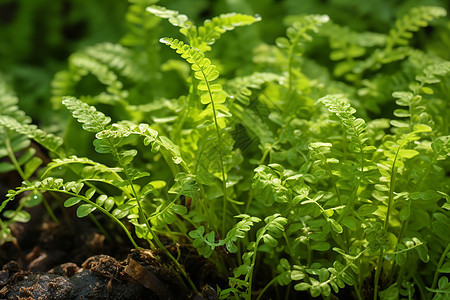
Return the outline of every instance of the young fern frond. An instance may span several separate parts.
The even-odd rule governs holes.
[[[288,203],[293,199],[292,191],[284,186],[279,174],[278,174],[269,166],[262,165],[254,169],[255,173],[252,184],[252,187],[256,197],[264,201],[265,206],[269,207],[275,204],[275,202],[280,203]]]
[[[142,67],[138,63],[135,58],[133,52],[119,44],[107,43],[102,43],[92,46],[88,47],[81,52],[85,53],[88,56],[107,66],[118,75],[122,76],[129,79],[137,82],[137,81],[145,79],[146,74],[143,71]]]
[[[350,139],[349,150],[355,153],[369,153],[374,151],[376,149],[373,147],[366,147],[366,142],[368,139],[366,128],[367,126],[364,120],[360,118],[356,118],[352,115],[357,111],[341,96],[337,95],[331,95],[321,98],[316,102],[323,103],[327,108],[330,112],[335,113],[337,117],[339,117],[346,130],[347,133]]]
[[[211,46],[217,40],[221,37],[221,35],[227,31],[230,31],[234,29],[239,26],[245,26],[250,25],[261,20],[261,17],[257,15],[253,16],[243,14],[235,13],[229,13],[225,14],[222,14],[213,18],[210,20],[205,20],[203,25],[197,28],[193,27],[187,30],[187,36],[191,42],[191,46],[196,47],[201,51],[206,52],[211,50]]]
[[[155,22],[155,16],[151,15],[145,10],[147,6],[152,4],[156,1],[152,0],[144,0],[142,1],[128,1],[132,3],[129,4],[128,10],[125,16],[127,28],[128,28],[127,33],[121,38],[120,43],[123,45],[131,47],[144,47],[145,49],[149,49],[149,46],[154,45],[155,42],[156,41],[149,37],[151,32],[154,32],[159,22]]]
[[[93,107],[73,97],[65,97],[63,103],[72,113],[75,118],[81,123],[83,128],[87,131],[96,133],[97,140],[93,141],[97,152],[102,153],[112,153],[131,173],[132,169],[129,164],[137,152],[133,150],[118,152],[116,148],[118,147],[120,140],[131,135],[138,135],[144,138],[143,142],[145,146],[152,145],[152,151],[158,151],[162,148],[169,153],[174,164],[180,164],[186,171],[190,171],[187,165],[183,160],[178,146],[174,144],[171,140],[164,136],[160,136],[157,131],[153,129],[147,124],[142,123],[138,125],[128,122],[116,123],[109,125],[111,118],[98,111]]]
[[[101,182],[120,189],[127,197],[131,197],[128,189],[124,185],[124,179],[118,174],[123,171],[121,168],[113,168],[84,157],[70,156],[71,157],[57,158],[53,159],[46,167],[42,173],[41,178],[52,176],[54,170],[61,170],[65,168],[81,177],[80,181],[87,184],[95,182]]]
[[[118,44],[106,43],[102,43],[87,48],[71,55],[68,62],[68,69],[61,71],[56,74],[52,83],[52,102],[57,108],[61,102],[61,98],[67,95],[74,95],[75,88],[82,78],[90,74],[94,75],[98,81],[106,86],[106,91],[92,97],[95,101],[110,104],[124,102],[128,96],[128,91],[124,90],[122,81],[119,75],[134,81],[144,80],[146,76],[142,69],[133,57],[133,53],[128,49]]]
[[[223,129],[226,125],[225,117],[230,116],[228,108],[222,104],[226,101],[226,96],[220,84],[211,82],[217,79],[219,75],[216,66],[212,65],[210,60],[204,56],[202,52],[176,39],[168,38],[164,38],[160,41],[168,45],[184,58],[187,62],[191,64],[191,67],[194,72],[194,77],[199,81],[197,88],[200,93],[200,99],[201,103],[207,105],[202,114],[209,115],[212,113],[217,139],[219,159],[222,176],[223,191],[224,195],[223,208],[222,233],[225,233],[225,218],[227,214],[227,204],[228,200],[226,182],[227,180],[223,161],[221,129]]]
[[[187,37],[191,46],[196,48],[203,53],[211,50],[211,45],[215,43],[221,36],[224,32],[232,30],[239,26],[243,26],[250,25],[261,20],[260,16],[253,16],[235,13],[222,14],[213,18],[210,20],[205,20],[203,26],[197,27],[191,22],[189,20],[187,16],[178,12],[179,11],[170,10],[160,6],[152,5],[154,6],[147,7],[147,11],[161,18],[167,19],[171,24],[180,28],[180,32]]]
[[[177,215],[184,215],[188,213],[186,206],[181,205],[175,203],[175,201],[170,202],[172,203],[166,204],[162,204],[158,206],[154,213],[149,216],[150,223],[155,226],[162,227],[173,223],[178,219]]]
[[[288,89],[288,95],[294,90],[294,73],[293,69],[294,65],[294,58],[304,52],[305,41],[311,41],[312,39],[310,32],[317,33],[321,26],[329,21],[329,17],[326,15],[305,15],[307,16],[302,16],[294,21],[292,25],[286,30],[287,38],[281,37],[276,40],[276,43],[278,47],[286,52],[288,61],[287,63]]]
[[[395,46],[399,45],[403,45],[403,46],[408,44],[408,40],[412,38],[412,32],[416,32],[422,27],[426,27],[429,23],[435,19],[446,16],[446,11],[443,7],[425,6],[419,7],[413,7],[410,11],[395,22],[395,27],[391,29],[387,38],[386,45],[386,50],[389,51]]]
[[[394,110],[394,116],[401,118],[409,118],[409,121],[399,120],[391,120],[391,125],[397,128],[399,133],[407,133],[414,130],[414,126],[418,125],[431,126],[431,120],[429,115],[426,111],[425,101],[423,98],[422,94],[433,94],[433,89],[427,85],[433,84],[441,82],[442,78],[443,77],[450,73],[450,62],[444,60],[444,62],[427,66],[420,75],[416,76],[417,82],[410,85],[410,91],[394,92],[393,97],[397,99],[396,104],[400,106],[404,106],[409,109],[404,109],[402,108]]]

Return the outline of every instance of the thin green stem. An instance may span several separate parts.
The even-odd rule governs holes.
[[[400,146],[399,149],[396,154],[392,167],[390,182],[389,191],[389,195],[388,199],[387,208],[386,218],[384,224],[384,228],[386,231],[388,230],[391,208],[393,200],[394,186],[395,182],[396,170],[395,166],[399,151],[400,151]]]
[[[446,248],[442,254],[438,263],[436,267],[435,274],[434,272],[433,280],[432,284],[431,289],[435,289],[438,281],[439,271],[439,270],[442,266],[446,258],[448,253],[450,250],[450,243],[448,243]]]
[[[247,300],[251,300],[252,283],[254,270],[254,267],[256,263],[257,250],[260,240],[259,238],[255,243],[253,247],[254,247],[254,253],[252,257],[252,260],[249,272],[248,281],[248,287],[246,293],[245,299]]]
[[[27,181],[28,179],[25,175],[23,171],[14,154],[10,140],[9,135],[8,135],[5,141],[5,143],[7,150],[8,156],[13,164],[15,168],[23,180]]]
[[[278,276],[276,277],[275,277],[267,284],[266,285],[261,291],[256,299],[256,300],[260,300],[263,295],[268,288],[278,280]]]
[[[58,223],[59,221],[58,219],[53,212],[53,211],[50,206],[48,202],[43,195],[43,200],[42,202],[44,206],[46,209],[46,210],[53,222]]]
[[[27,178],[21,167],[14,154],[10,140],[9,135],[8,135],[6,139],[5,143],[7,150],[8,156],[19,174],[24,181],[28,181],[28,176]],[[43,202],[45,209],[46,207],[47,212],[52,220],[56,223],[58,223],[58,219],[57,219],[48,203],[45,198],[43,198]]]
[[[363,299],[360,293],[359,289],[358,284],[354,284],[354,290],[358,300],[363,300]]]
[[[263,164],[267,157],[267,156],[272,150],[280,141],[278,140],[276,141],[269,147],[268,148],[263,154],[263,155],[259,163],[261,165]]]
[[[172,261],[176,268],[183,276],[185,278],[192,289],[196,294],[200,294],[197,288],[183,268],[173,255],[172,255],[162,243],[154,232],[151,227],[148,227],[150,233],[153,237],[157,245],[166,255]]]
[[[90,214],[89,215],[89,216],[91,220],[99,229],[101,233],[105,236],[106,240],[110,242],[111,244],[112,240],[111,238],[105,229],[95,217],[94,215]]]
[[[223,155],[221,147],[222,143],[221,138],[217,117],[215,105],[209,81],[208,81],[203,69],[201,69],[204,78],[207,86],[208,92],[211,102],[213,113],[213,117],[217,136],[218,142],[219,161],[221,169],[222,177],[222,187],[224,195],[223,199],[222,220],[222,235],[225,236],[226,226],[227,207],[228,199],[226,181],[226,177],[223,160]]]
[[[378,287],[379,282],[379,278],[381,273],[383,258],[384,251],[385,250],[381,249],[379,254],[378,259],[375,276],[374,281],[374,295],[373,299],[376,300],[378,299],[378,291],[379,285]]]

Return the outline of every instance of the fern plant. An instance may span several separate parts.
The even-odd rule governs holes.
[[[229,61],[212,50],[223,42],[235,48],[240,47],[225,32],[261,21],[260,16],[236,13],[221,14],[197,26],[184,14],[155,4],[153,0],[132,1],[126,16],[128,31],[118,44],[102,43],[79,50],[69,57],[67,69],[54,75],[52,100],[55,109],[65,108],[72,115],[63,138],[38,128],[17,106],[18,100],[7,84],[0,77],[0,172],[17,171],[23,181],[22,186],[10,190],[2,203],[1,243],[13,239],[8,226],[15,221],[27,221],[31,217],[25,208],[42,203],[50,208],[43,192],[64,197],[64,207],[75,207],[77,217],[83,218],[102,213],[120,229],[134,248],[147,247],[161,249],[196,295],[201,288],[183,268],[182,263],[168,251],[162,239],[192,245],[199,254],[215,263],[218,273],[217,294],[220,299],[249,299],[310,297],[369,299],[444,299],[448,295],[450,206],[448,168],[449,145],[448,104],[449,62],[409,43],[413,34],[445,14],[445,9],[437,7],[415,7],[399,19],[388,33],[359,32],[330,21],[328,15],[298,15],[286,17],[286,37],[277,38],[275,45],[261,43],[255,50],[252,64],[235,70],[224,67]],[[162,38],[161,19],[166,19],[182,33],[180,38]],[[30,143],[41,145],[50,160],[44,164]],[[172,59],[167,48],[159,46],[158,41],[172,48],[183,60]]]

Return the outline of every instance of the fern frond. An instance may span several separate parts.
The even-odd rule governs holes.
[[[191,28],[190,30],[186,30],[187,35],[189,38],[191,46],[198,48],[201,52],[206,52],[211,50],[211,45],[215,43],[215,41],[219,39],[224,32],[229,31],[234,29],[239,26],[245,26],[250,25],[261,20],[261,17],[257,15],[253,16],[243,14],[235,13],[229,13],[227,14],[222,14],[213,18],[210,20],[205,20],[204,25],[197,28]],[[184,29],[181,30],[183,34]]]
[[[15,160],[15,154],[28,148],[28,152],[32,155],[35,153],[31,153],[34,149],[28,147],[30,143],[25,135],[10,130],[4,125],[9,120],[15,120],[21,123],[28,124],[32,121],[31,120],[17,105],[19,101],[14,92],[2,74],[0,72],[0,118],[4,117],[3,123],[0,123],[0,158],[8,156],[13,160]],[[0,162],[0,172],[8,172],[17,168],[19,163],[18,161],[12,161],[12,163],[6,162]],[[25,159],[26,155],[22,155]]]
[[[194,76],[199,82],[196,87],[200,94],[200,102],[208,105],[200,115],[208,117],[212,114],[212,121],[207,121],[209,124],[205,126],[214,125],[216,134],[220,168],[222,187],[224,197],[223,204],[223,209],[222,232],[224,235],[225,229],[225,220],[227,212],[227,204],[229,200],[227,194],[227,179],[224,161],[224,153],[222,147],[226,147],[223,143],[222,135],[220,130],[226,126],[225,118],[231,116],[227,107],[221,103],[225,102],[226,96],[222,89],[222,85],[212,82],[217,79],[219,75],[216,66],[212,65],[210,60],[199,50],[183,43],[184,42],[171,38],[163,38],[159,41],[168,45],[184,58],[188,62],[191,64],[191,68],[194,72]]]
[[[144,47],[145,49],[149,49],[148,47],[154,44],[154,40],[149,37],[155,30],[159,23],[155,16],[149,15],[145,8],[149,5],[153,5],[156,1],[154,0],[141,0],[137,1],[130,1],[132,5],[129,5],[128,10],[125,16],[126,24],[128,29],[127,32],[120,42],[123,45],[133,47]]]
[[[63,142],[62,138],[59,137],[52,134],[47,133],[39,128],[35,125],[25,124],[20,123],[15,119],[11,117],[7,116],[0,116],[0,125],[5,127],[11,130],[27,136],[43,146],[53,152],[57,152],[59,147],[61,146]]]
[[[75,94],[75,88],[82,78],[90,74],[94,75],[98,81],[106,86],[106,91],[94,96],[93,99],[97,101],[111,104],[123,101],[128,97],[128,91],[124,90],[122,82],[119,75],[134,81],[142,80],[146,75],[142,72],[142,68],[136,61],[131,51],[117,44],[105,43],[101,43],[76,52],[69,57],[68,68],[57,73],[52,82],[52,101],[55,106],[59,105],[62,97]]]
[[[408,45],[408,40],[412,38],[412,32],[416,32],[422,27],[426,27],[432,21],[437,18],[441,17],[446,16],[446,11],[443,7],[425,6],[420,7],[413,7],[410,11],[395,22],[395,27],[391,29],[387,38],[386,45],[386,49],[391,49],[397,45]]]
[[[423,71],[423,74],[418,75],[415,79],[423,85],[428,84],[432,84],[441,82],[443,77],[450,73],[450,61],[441,61],[441,62],[433,64],[427,65]]]
[[[72,113],[73,117],[83,124],[82,127],[87,131],[96,133],[106,129],[106,126],[111,122],[111,118],[106,116],[101,112],[97,111],[96,108],[85,103],[84,102],[73,97],[64,97],[62,102]]]
[[[213,18],[210,20],[205,20],[203,26],[197,27],[191,22],[189,20],[187,16],[176,11],[159,6],[154,5],[147,7],[147,11],[161,18],[167,19],[171,24],[180,28],[180,32],[187,37],[188,37],[190,45],[202,52],[206,52],[211,50],[211,46],[224,32],[232,30],[239,26],[243,26],[250,25],[261,20],[261,16],[252,16],[243,14],[235,13],[222,14]]]
[[[264,123],[263,117],[267,117],[268,114],[262,115],[258,110],[258,106],[256,112],[248,108],[245,108],[238,104],[234,104],[231,108],[232,116],[237,119],[244,126],[246,130],[250,131],[260,140],[260,144],[266,149],[266,145],[273,145],[275,142],[275,138],[274,134],[265,121]],[[236,140],[236,146],[240,147],[239,146],[239,142],[240,141]]]
[[[334,61],[339,61],[336,65],[333,72],[335,76],[341,76],[345,74],[346,78],[351,80],[353,75],[350,73],[356,65],[355,59],[364,56],[367,52],[367,48],[378,46],[385,46],[386,42],[386,35],[372,32],[356,32],[347,27],[341,26],[337,24],[330,23],[321,30],[321,33],[328,36],[332,50],[330,53],[330,59]]]
[[[358,153],[373,152],[376,148],[370,147],[366,148],[365,144],[368,139],[368,136],[366,131],[367,125],[363,119],[354,117],[353,115],[356,111],[348,102],[346,99],[341,96],[334,96],[330,95],[319,99],[317,102],[320,103],[320,102],[324,104],[330,112],[334,113],[340,118],[342,123],[346,129],[346,131],[350,139],[349,149],[354,152]]]
[[[443,77],[450,73],[450,61],[442,61],[444,62],[429,65],[424,69],[422,74],[416,76],[417,82],[410,85],[410,91],[395,92],[391,95],[396,99],[396,104],[400,106],[405,106],[409,109],[404,109],[402,108],[394,110],[394,116],[401,118],[409,118],[409,122],[402,120],[391,120],[391,125],[398,128],[397,129],[399,133],[408,133],[414,130],[414,127],[421,124],[425,126],[430,126],[431,118],[426,111],[425,101],[421,94],[431,94],[434,92],[432,88],[424,85],[434,84],[441,82],[442,78]]]
[[[307,15],[298,17],[286,31],[287,38],[281,37],[276,40],[276,45],[281,49],[287,53],[288,93],[292,92],[294,83],[293,79],[293,71],[294,57],[302,54],[304,50],[305,41],[310,41],[313,39],[309,32],[317,33],[322,25],[329,21],[328,15]]]
[[[215,233],[214,231],[208,232],[210,233],[204,234],[205,230],[204,226],[200,226],[195,230],[189,232],[189,236],[194,239],[193,243],[192,245],[197,249],[198,253],[206,258],[208,258],[212,253],[216,247],[224,245],[222,239],[218,242],[215,241]]]
[[[320,264],[316,265],[318,267],[305,269],[304,267],[294,265],[294,269],[298,270],[295,275],[300,279],[305,278],[308,272],[309,276],[310,282],[303,282],[295,284],[294,289],[298,291],[304,291],[309,290],[312,297],[316,297],[321,295],[328,298],[331,294],[331,290],[337,293],[347,285],[354,285],[355,283],[354,273],[358,274],[359,270],[355,262],[365,251],[357,251],[360,249],[353,249],[354,255],[347,254],[342,250],[338,248],[333,248],[333,250],[343,255],[346,261],[346,265],[345,265],[338,261],[334,262],[332,267],[324,268],[320,268]],[[318,274],[318,279],[314,278]]]
[[[124,180],[120,176],[118,173],[123,172],[123,168],[115,168],[107,166],[84,157],[71,156],[69,157],[53,159],[46,167],[40,176],[44,178],[52,175],[55,169],[59,171],[65,168],[73,172],[82,178],[80,182],[101,182],[121,189],[124,193],[128,193],[128,190],[123,185]]]
[[[5,115],[13,118],[23,123],[30,123],[31,119],[27,116],[25,114],[17,105],[19,101],[17,97],[12,89],[2,74],[0,72],[0,115]]]
[[[235,218],[239,218],[243,220],[241,220],[233,226],[233,227],[227,234],[224,240],[227,250],[231,253],[236,253],[238,249],[235,243],[238,239],[246,238],[246,232],[250,231],[252,226],[256,223],[260,222],[262,220],[258,217],[254,217],[244,214],[235,216]]]
[[[297,18],[287,30],[286,32],[287,38],[282,37],[277,39],[276,43],[279,48],[283,49],[287,49],[292,56],[295,53],[303,51],[304,43],[306,41],[310,41],[313,39],[309,32],[317,33],[322,25],[329,21],[329,17],[326,15],[305,15]]]
[[[213,115],[214,122],[221,128],[225,127],[225,122],[222,117],[227,117],[228,109],[226,106],[222,105],[226,99],[226,95],[222,89],[222,85],[217,83],[211,83],[218,78],[219,74],[216,66],[211,64],[211,61],[200,51],[176,39],[170,38],[161,38],[161,42],[168,45],[184,58],[187,62],[191,64],[191,68],[194,72],[194,77],[199,80],[197,88],[200,93],[200,100],[202,104],[206,104],[209,106],[204,110],[211,112]],[[223,112],[219,115],[219,111]]]
[[[159,151],[161,147],[169,153],[174,164],[181,165],[186,171],[190,171],[186,163],[182,158],[179,147],[168,138],[159,134],[156,130],[152,129],[148,124],[143,123],[136,125],[129,122],[123,122],[119,123],[116,123],[101,131],[96,134],[97,141],[93,143],[99,148],[100,146],[111,147],[100,142],[110,139],[120,140],[131,135],[138,135],[143,137],[143,143],[145,146],[152,145],[152,151]]]

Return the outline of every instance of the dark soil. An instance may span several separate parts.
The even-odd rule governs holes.
[[[131,250],[126,241],[107,241],[88,218],[80,220],[75,217],[65,217],[61,223],[55,223],[44,220],[45,211],[40,207],[31,209],[32,220],[26,224],[15,224],[11,229],[16,239],[15,242],[6,243],[0,247],[0,263],[2,267],[0,273],[0,299],[196,299],[217,299],[215,290],[213,288],[216,274],[215,267],[190,247],[177,244],[167,246],[168,250],[177,258],[196,285],[202,291],[202,295],[195,295],[162,252],[158,250]]]

